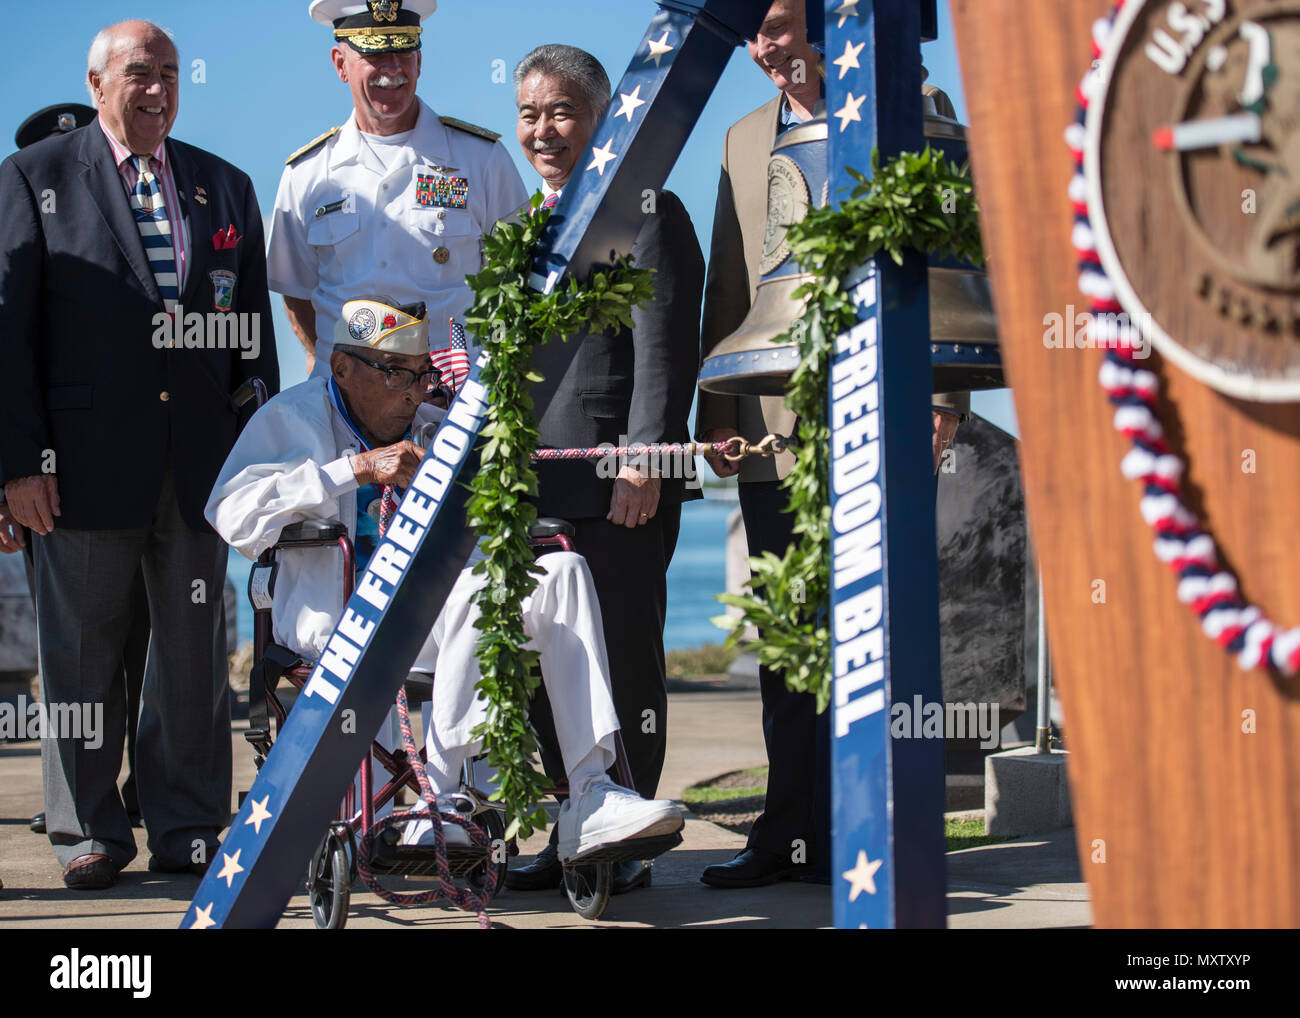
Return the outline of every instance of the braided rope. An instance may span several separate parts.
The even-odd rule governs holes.
[[[1098,380],[1115,410],[1113,427],[1133,443],[1120,465],[1124,477],[1144,483],[1140,512],[1156,534],[1153,546],[1156,557],[1179,575],[1177,598],[1198,615],[1204,634],[1236,657],[1238,666],[1246,671],[1265,665],[1291,678],[1300,670],[1300,627],[1284,630],[1240,596],[1237,578],[1220,564],[1215,540],[1199,517],[1181,499],[1186,462],[1169,448],[1160,418],[1161,383],[1156,374],[1137,365],[1135,356],[1143,341],[1136,327],[1125,322],[1102,331],[1095,315],[1123,311],[1096,249],[1088,208],[1084,156],[1087,109],[1102,85],[1099,61],[1116,17],[1126,2],[1119,0],[1109,18],[1098,19],[1092,26],[1093,63],[1075,92],[1080,108],[1075,122],[1066,129],[1065,138],[1076,167],[1068,192],[1075,216],[1072,241],[1079,256],[1079,289],[1091,303],[1090,338],[1106,350]]]
[[[459,908],[477,913],[479,927],[486,930],[491,925],[486,910],[496,891],[497,870],[490,858],[493,847],[486,833],[471,820],[454,813],[444,816],[439,813],[435,793],[415,742],[411,726],[407,695],[404,686],[398,692],[396,702],[404,752],[419,785],[422,806],[393,814],[378,821],[364,837],[357,851],[357,873],[367,887],[386,902],[399,905],[424,905],[444,900]],[[367,863],[375,839],[384,831],[406,822],[416,822],[422,819],[430,819],[435,836],[435,858],[438,874],[438,886],[428,891],[415,893],[394,892],[382,886]],[[449,822],[464,828],[468,833],[473,846],[483,851],[487,860],[485,882],[481,895],[455,885],[448,863],[443,825]],[[384,488],[379,531],[383,535],[396,510],[395,491],[391,485]]]
[[[769,456],[783,452],[794,444],[790,438],[774,435],[769,435],[757,443],[750,443],[739,437],[712,443],[635,443],[629,446],[604,445],[596,447],[544,448],[533,451],[530,456],[533,462],[568,460],[601,459],[610,456],[629,458],[644,456],[674,456],[719,455],[730,461],[735,462],[754,455]]]

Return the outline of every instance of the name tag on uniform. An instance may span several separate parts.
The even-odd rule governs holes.
[[[423,207],[461,209],[466,208],[469,188],[469,179],[464,177],[447,176],[440,173],[429,173],[419,172],[416,178],[416,203]]]

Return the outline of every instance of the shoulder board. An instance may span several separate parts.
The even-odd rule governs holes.
[[[322,134],[290,155],[286,160],[286,165],[291,165],[327,141],[340,130],[342,125],[339,125]]]
[[[492,142],[498,141],[501,135],[488,129],[446,116],[439,116],[440,120],[445,126],[468,133]]]

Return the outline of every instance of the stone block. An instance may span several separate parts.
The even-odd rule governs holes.
[[[1030,746],[990,755],[985,761],[985,822],[987,835],[1019,836],[1046,832],[1073,825],[1066,766],[1067,753],[1060,751],[1042,754]]]

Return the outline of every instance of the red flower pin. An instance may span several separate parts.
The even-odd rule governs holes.
[[[235,248],[241,237],[236,230],[235,226],[232,224],[227,227],[225,231],[219,231],[213,235],[213,244],[215,250],[223,250]]]
[[[396,317],[390,313],[383,318],[383,325],[385,329],[391,329],[395,327],[397,323]]]

